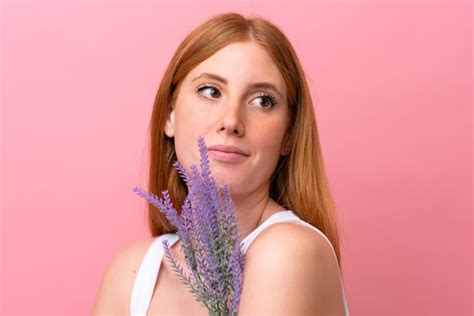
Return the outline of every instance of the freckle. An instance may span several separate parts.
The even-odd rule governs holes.
[[[133,269],[133,274],[137,273],[136,272],[136,269]]]

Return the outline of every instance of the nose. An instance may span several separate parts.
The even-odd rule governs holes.
[[[235,106],[227,105],[223,111],[223,114],[219,126],[218,131],[233,135],[240,137],[244,135],[244,126],[243,121],[241,115],[241,108],[237,105]]]

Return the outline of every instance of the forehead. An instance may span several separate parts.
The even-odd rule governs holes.
[[[279,70],[265,48],[252,42],[236,42],[228,45],[218,51],[207,59],[202,62],[189,72],[186,79],[190,81],[204,72],[216,74],[226,79],[229,85],[237,86],[250,84],[256,82],[268,82],[276,86],[285,96],[286,92],[286,88],[284,80]]]

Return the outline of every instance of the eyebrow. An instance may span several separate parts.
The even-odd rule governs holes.
[[[274,90],[279,96],[283,98],[282,94],[274,84],[267,82],[258,82],[253,84],[252,84],[248,87],[255,88],[264,88]],[[204,72],[192,80],[192,82],[202,77],[205,78],[205,77],[213,79],[218,81],[224,84],[227,84],[227,80],[224,78],[218,75],[212,73],[208,73]]]

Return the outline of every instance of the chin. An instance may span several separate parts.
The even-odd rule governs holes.
[[[232,194],[235,191],[240,189],[238,184],[237,184],[233,181],[229,181],[225,179],[223,179],[218,176],[213,175],[211,174],[215,180],[219,187],[223,188],[224,185],[227,185]]]

